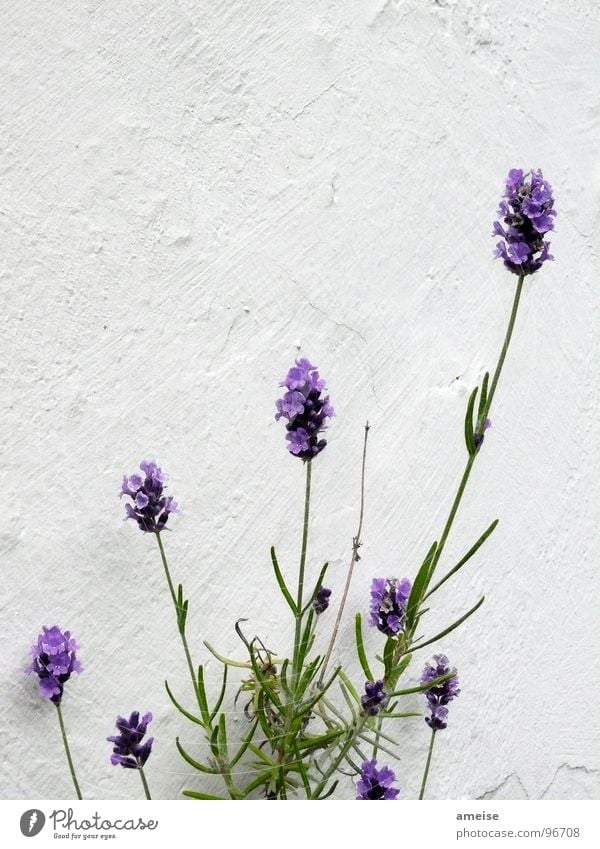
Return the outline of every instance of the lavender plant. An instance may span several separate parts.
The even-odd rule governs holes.
[[[304,484],[299,562],[293,587],[272,546],[270,556],[275,581],[290,617],[290,643],[285,652],[274,654],[257,634],[249,637],[243,619],[232,624],[239,638],[242,657],[227,658],[206,641],[204,646],[222,667],[221,685],[217,694],[207,692],[203,665],[195,665],[187,635],[189,605],[182,583],[174,584],[163,537],[179,507],[167,492],[167,477],[155,461],[141,461],[139,472],[124,477],[121,490],[126,514],[143,533],[155,537],[191,684],[192,706],[175,696],[167,680],[164,685],[172,704],[204,738],[205,756],[198,761],[177,738],[176,745],[183,760],[200,775],[221,777],[224,795],[209,794],[200,789],[185,789],[184,795],[195,799],[300,798],[322,800],[332,796],[342,779],[353,783],[358,800],[394,800],[400,796],[395,774],[381,758],[397,759],[403,730],[418,717],[431,729],[419,798],[424,799],[436,735],[447,727],[448,705],[459,693],[457,672],[442,653],[426,665],[417,683],[400,684],[415,656],[461,627],[485,602],[482,596],[461,616],[433,635],[425,627],[435,594],[471,560],[494,531],[499,521],[495,519],[459,560],[439,575],[442,558],[474,466],[491,423],[490,413],[513,333],[525,280],[552,259],[546,237],[553,228],[555,212],[552,190],[539,171],[510,170],[493,232],[498,239],[495,254],[516,278],[513,302],[497,364],[469,394],[464,423],[466,463],[444,525],[411,577],[374,577],[371,583],[369,625],[380,634],[378,652],[370,658],[364,642],[362,612],[355,613],[354,624],[357,664],[362,674],[332,663],[354,572],[360,560],[365,503],[365,480],[369,424],[364,429],[357,531],[351,542],[347,575],[339,601],[324,583],[329,566],[326,562],[317,575],[308,574],[308,554],[313,476],[327,443],[324,435],[334,414],[324,379],[308,358],[297,359],[281,382],[282,394],[276,402],[275,419],[284,421],[288,453],[303,464]],[[28,672],[38,674],[40,693],[56,705],[69,768],[77,794],[81,799],[60,708],[64,687],[73,672],[81,672],[72,635],[54,625],[39,636]],[[154,738],[144,739],[153,714],[133,712],[129,718],[117,717],[118,734],[107,738],[113,745],[112,764],[139,771],[146,798],[151,799],[144,771]],[[234,702],[248,723],[240,740],[234,740],[229,727],[228,685],[234,673],[241,677]],[[428,713],[406,709],[406,697],[423,693]],[[330,625],[323,653],[314,651],[316,634]],[[332,602],[338,608],[332,618]]]
[[[436,733],[446,728],[449,702],[459,693],[457,675],[443,654],[436,655],[415,686],[398,686],[416,654],[439,642],[465,623],[484,602],[483,596],[455,621],[430,637],[422,630],[435,593],[473,558],[498,525],[495,519],[455,565],[437,577],[443,554],[473,468],[491,423],[490,414],[514,328],[525,279],[551,258],[545,235],[553,229],[554,205],[552,190],[539,171],[510,170],[493,232],[498,238],[495,254],[517,278],[512,308],[496,367],[469,395],[464,424],[467,461],[445,524],[413,578],[381,577],[372,580],[369,623],[384,637],[380,652],[369,660],[365,647],[361,613],[356,613],[354,629],[358,662],[366,679],[358,686],[354,675],[338,665],[329,669],[360,550],[365,500],[365,468],[369,425],[365,426],[358,530],[352,541],[350,565],[325,653],[314,654],[315,634],[332,602],[332,593],[324,584],[328,563],[312,581],[307,574],[307,563],[313,467],[328,443],[323,437],[334,411],[318,368],[305,358],[296,360],[281,383],[283,393],[276,403],[276,419],[285,421],[287,451],[304,464],[305,479],[299,563],[294,590],[290,586],[273,547],[270,554],[274,577],[291,618],[293,636],[289,653],[275,656],[256,635],[248,639],[239,621],[234,625],[246,654],[241,660],[224,657],[206,641],[206,647],[222,666],[222,685],[215,700],[207,694],[202,666],[194,667],[185,633],[188,606],[181,583],[174,590],[161,536],[170,514],[177,511],[173,501],[164,495],[164,476],[155,463],[141,463],[145,476],[125,477],[122,493],[131,499],[126,512],[144,532],[155,534],[176,616],[197,709],[188,711],[165,685],[175,707],[205,734],[207,755],[202,762],[193,758],[178,739],[177,747],[184,760],[202,775],[221,775],[228,797],[242,800],[258,793],[267,798],[326,799],[334,793],[341,776],[356,776],[357,799],[394,799],[399,795],[393,771],[377,762],[381,754],[396,759],[402,724],[422,714],[403,709],[403,697],[424,692],[429,712],[425,719],[432,732],[419,799],[424,797]],[[228,732],[228,712],[223,709],[230,670],[244,670],[240,691],[250,696],[243,709],[249,728],[236,745]],[[192,788],[183,794],[196,799],[220,798]]]
[[[64,722],[61,705],[64,692],[64,686],[73,673],[79,673],[84,670],[76,655],[78,645],[68,630],[63,631],[56,625],[51,627],[44,626],[30,652],[32,660],[26,671],[27,675],[36,674],[39,680],[39,692],[42,697],[51,701],[55,705],[68,766],[78,800],[82,799],[81,791],[76,775]]]

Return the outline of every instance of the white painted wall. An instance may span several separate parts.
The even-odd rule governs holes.
[[[139,796],[136,774],[110,767],[107,742],[116,712],[153,709],[156,746],[147,773],[155,797],[176,798],[182,788],[202,786],[173,749],[176,733],[200,756],[200,739],[170,708],[161,683],[166,674],[179,694],[188,692],[181,652],[153,541],[120,519],[119,480],[142,456],[155,457],[171,475],[171,487],[184,509],[166,540],[175,574],[193,599],[188,632],[200,658],[203,638],[237,652],[233,621],[244,614],[272,648],[285,651],[284,612],[270,573],[268,546],[275,542],[286,569],[296,568],[303,465],[287,455],[273,412],[278,383],[298,349],[320,364],[338,414],[315,470],[315,520],[309,552],[312,575],[326,557],[332,562],[331,584],[340,591],[356,520],[362,423],[372,421],[363,558],[351,595],[351,608],[365,610],[372,576],[412,574],[443,521],[463,464],[462,419],[468,391],[496,358],[515,281],[492,256],[491,223],[508,167],[541,167],[557,192],[556,262],[529,282],[489,433],[444,561],[449,567],[496,516],[502,523],[479,557],[431,611],[431,629],[456,617],[485,592],[486,606],[443,646],[459,668],[463,690],[436,753],[431,798],[600,798],[598,597],[599,593],[599,292],[598,288],[600,27],[594,0],[530,2],[313,0],[60,2],[3,4],[1,36],[2,425],[2,609],[4,683],[0,690],[4,798],[62,797],[70,790],[53,711],[22,672],[28,647],[43,623],[70,627],[80,641],[85,673],[70,683],[63,706],[84,793],[101,799]],[[417,795],[428,729],[419,720],[397,769],[404,797]],[[351,625],[346,619],[343,657],[351,657]]]

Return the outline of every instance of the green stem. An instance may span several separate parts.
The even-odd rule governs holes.
[[[202,702],[193,663],[186,636],[184,631],[178,628],[186,658],[188,668],[196,700],[200,711],[200,715],[202,715]],[[177,595],[176,595],[167,560],[160,533],[158,530],[155,534],[169,590],[176,614],[178,615]],[[218,761],[221,773],[231,798],[239,798],[239,794],[233,783],[229,766],[221,757]]]
[[[311,488],[312,467],[312,463],[309,459],[306,463],[306,477],[304,511],[301,551],[298,579],[297,600],[297,610],[295,620],[295,628],[292,672],[293,688],[295,689],[297,683],[300,676],[299,662],[300,646],[302,631],[302,619],[304,584],[308,536]]]
[[[512,307],[510,318],[503,345],[493,378],[492,383],[487,396],[486,406],[478,426],[477,432],[481,435],[481,429],[489,412],[502,370],[513,332],[520,301],[524,280],[524,275],[519,275],[518,281]]]
[[[146,778],[141,764],[138,769],[144,790],[145,794],[147,800],[151,800],[150,792]]]
[[[489,414],[494,396],[497,388],[513,333],[523,288],[524,276],[520,275],[517,283],[508,324],[503,343],[486,400],[485,406],[475,428],[475,434],[481,438],[483,435],[485,422]],[[450,533],[465,491],[478,452],[469,456],[436,550],[431,566],[428,578],[423,590],[425,596],[441,556]],[[406,650],[410,652],[410,640]],[[374,757],[377,751],[374,747]],[[378,738],[376,730],[376,743]]]
[[[201,702],[198,689],[197,679],[189,648],[185,634],[180,631],[180,635],[186,658],[187,664],[193,687],[196,700],[202,713]],[[156,537],[164,570],[170,593],[175,609],[177,616],[177,599],[161,537],[160,532],[156,531]]]
[[[357,533],[353,540],[352,553],[345,584],[332,633],[321,670],[318,685],[322,685],[340,627],[341,621],[353,575],[355,565],[359,558],[358,550],[362,544],[361,537],[364,514],[365,498],[365,478],[367,443],[370,426],[368,421],[365,426],[361,472],[361,486],[359,519]]]
[[[435,739],[436,730],[434,727],[432,730],[427,759],[426,763],[423,777],[419,796],[419,800],[423,800],[430,767],[432,755],[433,748]]]
[[[82,800],[82,796],[78,781],[77,780],[71,755],[64,723],[62,713],[61,707],[59,703],[55,703],[57,711],[64,747],[70,772],[77,796],[78,800]]]
[[[523,286],[524,276],[520,274],[514,297],[510,316],[503,344],[494,373],[485,406],[475,428],[475,435],[481,438],[483,435],[485,422],[489,414],[511,340],[518,310]],[[425,591],[429,584],[442,553],[451,530],[474,464],[478,452],[469,456],[469,457],[455,496],[454,500],[433,559]]]

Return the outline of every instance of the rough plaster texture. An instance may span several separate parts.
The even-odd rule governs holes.
[[[238,653],[232,622],[242,614],[273,649],[285,650],[284,607],[274,591],[267,549],[274,542],[286,570],[297,568],[303,466],[287,455],[272,410],[278,381],[298,350],[314,359],[327,377],[338,415],[315,471],[310,570],[331,561],[331,585],[339,593],[356,522],[362,423],[372,422],[363,558],[351,594],[351,609],[364,609],[372,576],[412,574],[441,527],[464,462],[462,419],[468,391],[496,358],[515,282],[492,258],[491,221],[507,168],[540,165],[555,187],[559,217],[552,248],[557,261],[529,282],[489,432],[443,562],[450,566],[496,516],[502,521],[485,548],[429,613],[429,634],[486,594],[485,607],[443,646],[460,668],[463,691],[438,749],[430,787],[431,798],[600,798],[599,713],[592,707],[600,682],[598,626],[599,380],[598,235],[600,188],[600,28],[594,0],[531,2],[268,0],[107,2],[61,2],[2,4],[1,48],[2,414],[2,610],[4,686],[0,690],[3,797],[62,797],[70,791],[53,710],[22,674],[27,649],[42,623],[70,627],[80,640],[85,673],[71,683],[63,706],[85,795],[101,798],[138,797],[136,774],[110,767],[106,740],[116,712],[153,709],[156,749],[148,773],[155,797],[174,798],[183,787],[213,788],[187,768],[173,747],[176,733],[197,756],[205,750],[197,733],[173,713],[162,688],[165,674],[182,698],[188,683],[153,541],[122,522],[117,493],[121,475],[145,455],[159,459],[184,510],[166,541],[176,578],[184,581],[191,600],[190,640],[200,658],[203,638]],[[428,731],[419,720],[409,731],[398,770],[405,797],[416,796]],[[339,651],[351,663],[351,626],[347,618]],[[219,669],[209,661],[207,679],[215,685]]]

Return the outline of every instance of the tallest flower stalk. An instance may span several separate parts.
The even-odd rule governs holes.
[[[506,178],[505,195],[500,204],[499,214],[504,216],[505,229],[499,222],[495,222],[493,235],[502,235],[504,241],[497,244],[495,255],[503,258],[505,266],[518,277],[510,315],[504,340],[485,402],[478,417],[474,432],[475,443],[481,446],[485,429],[489,426],[489,415],[514,330],[525,278],[540,268],[544,261],[552,259],[548,252],[549,245],[541,237],[540,230],[547,232],[554,227],[553,219],[556,214],[551,187],[543,178],[540,170],[525,173],[520,169],[512,169]],[[429,586],[451,530],[479,450],[469,456],[437,548],[432,563],[425,589]]]
[[[299,654],[304,602],[304,588],[310,509],[312,461],[328,444],[321,434],[326,428],[327,420],[335,415],[329,396],[324,394],[326,390],[326,381],[320,377],[318,369],[306,358],[298,358],[279,385],[287,389],[282,397],[276,401],[276,420],[286,419],[288,451],[306,462],[306,477],[301,552],[296,596],[295,629],[293,664],[294,681],[299,673]]]

